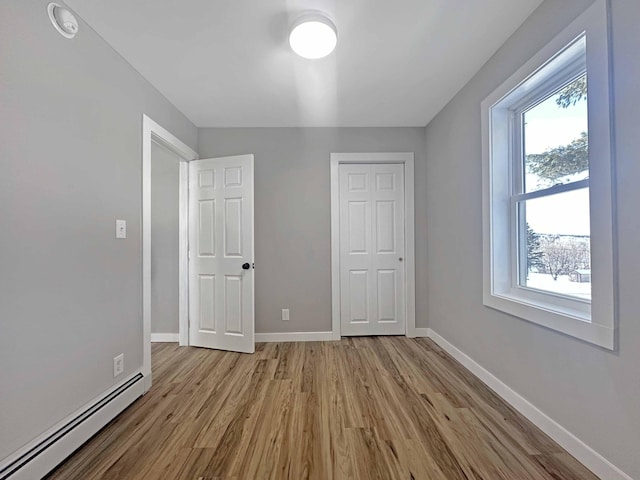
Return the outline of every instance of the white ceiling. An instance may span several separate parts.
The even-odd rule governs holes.
[[[181,0],[67,0],[68,5],[194,123],[201,127],[265,126],[425,126],[472,77],[543,0]],[[333,18],[338,30],[338,46],[330,56],[319,60],[307,60],[296,56],[288,46],[288,26],[300,13],[309,9],[321,10]]]

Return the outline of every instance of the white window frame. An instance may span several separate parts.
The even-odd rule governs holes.
[[[612,193],[613,165],[610,85],[611,81],[607,0],[598,0],[482,102],[483,178],[483,300],[485,305],[611,350],[615,348],[615,302],[614,203]],[[592,302],[520,286],[518,279],[517,230],[513,200],[518,193],[514,181],[522,174],[516,163],[521,157],[520,134],[515,127],[514,112],[519,112],[535,98],[576,76],[583,70],[587,71],[589,139],[589,180],[581,182],[590,189]],[[586,65],[566,47],[586,34]],[[573,185],[553,187],[558,192],[577,188]]]

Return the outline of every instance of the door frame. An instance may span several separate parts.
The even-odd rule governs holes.
[[[415,231],[414,198],[414,152],[395,152],[387,153],[378,152],[374,153],[330,153],[331,184],[331,267],[332,289],[332,338],[338,341],[341,337],[340,312],[340,217],[339,164],[404,164],[405,183],[404,187],[405,193],[405,304],[406,317],[405,328],[405,335],[412,338],[417,336],[415,324]]]
[[[143,114],[142,122],[143,126],[142,139],[142,284],[143,350],[143,362],[142,373],[145,379],[144,392],[148,391],[152,384],[151,363],[151,182],[152,142],[159,144],[181,158],[180,166],[179,205],[179,282],[180,286],[179,299],[179,345],[188,345],[188,162],[199,159],[199,155],[192,149],[148,116]]]

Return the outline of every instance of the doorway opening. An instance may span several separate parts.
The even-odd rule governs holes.
[[[254,159],[252,154],[200,160],[198,154],[150,118],[143,115],[143,126],[142,273],[143,295],[143,369],[146,393],[152,385],[151,357],[152,294],[152,165],[154,153],[166,153],[179,163],[178,262],[179,344],[253,353],[255,347],[254,276],[254,177]]]
[[[184,171],[187,162],[162,144],[152,141],[151,152],[151,342],[172,342],[185,344],[184,339],[181,343],[179,337],[181,324],[185,323],[188,314],[187,303],[187,280],[185,276],[186,220],[184,209]]]
[[[152,300],[151,283],[151,168],[153,143],[157,144],[180,158],[179,215],[179,278],[180,288],[179,299],[180,345],[186,345],[188,341],[185,337],[187,330],[182,324],[188,322],[188,283],[187,279],[188,265],[188,240],[186,236],[187,209],[186,184],[188,176],[188,162],[199,158],[197,153],[164,128],[147,116],[143,114],[142,163],[143,182],[142,187],[142,275],[143,297],[143,365],[142,371],[145,381],[145,392],[151,388],[152,383],[151,360],[151,304]]]

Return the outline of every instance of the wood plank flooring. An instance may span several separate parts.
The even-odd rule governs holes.
[[[51,480],[120,480],[307,479],[562,480],[587,480],[597,478],[430,340],[399,337],[361,337],[328,342],[258,344],[254,356],[165,344],[153,344],[153,388],[47,477]]]

